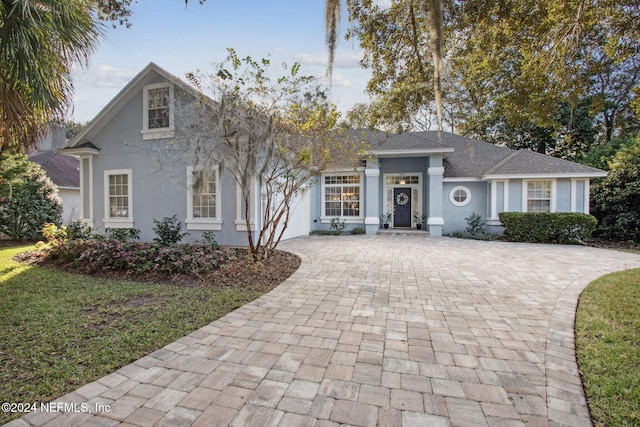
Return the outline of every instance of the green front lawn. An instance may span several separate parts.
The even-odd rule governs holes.
[[[604,276],[589,284],[581,296],[576,319],[576,348],[579,367],[581,371],[594,426],[640,426],[640,269],[633,269]]]
[[[32,247],[0,247],[0,385],[0,402],[47,402],[105,375],[203,326],[259,296],[259,291],[236,287],[228,288],[197,286],[179,286],[107,280],[67,273],[51,269],[19,264],[12,260],[14,255]],[[0,412],[0,425],[17,416]]]

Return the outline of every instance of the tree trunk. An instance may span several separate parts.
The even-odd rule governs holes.
[[[443,12],[441,0],[428,0],[426,3],[429,20],[429,36],[431,45],[434,70],[433,80],[434,94],[436,106],[438,129],[439,133],[443,129],[442,84],[442,64],[443,60],[442,56],[443,34]]]

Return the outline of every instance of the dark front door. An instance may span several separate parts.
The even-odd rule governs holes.
[[[411,227],[411,188],[394,188],[394,221],[393,223],[394,227]]]

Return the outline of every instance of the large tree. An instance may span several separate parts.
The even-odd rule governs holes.
[[[92,4],[84,0],[13,0],[1,0],[0,5],[0,149],[4,151],[18,151],[34,142],[46,123],[62,116],[70,101],[72,90],[71,69],[76,62],[85,63],[97,45],[100,35],[100,26],[94,16]]]
[[[172,153],[188,158],[196,171],[194,193],[200,192],[199,184],[207,181],[207,175],[217,168],[233,177],[237,183],[242,195],[249,248],[257,259],[267,258],[275,249],[286,230],[295,201],[318,174],[330,166],[356,167],[364,153],[364,148],[358,138],[352,138],[336,126],[340,115],[312,76],[302,75],[299,64],[282,65],[282,75],[274,79],[269,59],[255,60],[250,57],[241,58],[230,48],[227,60],[217,66],[213,74],[188,74],[190,81],[203,92],[199,102],[184,105],[179,120],[184,124],[169,147]],[[261,206],[255,209],[260,225],[257,231],[252,223],[251,205],[256,195],[256,182],[261,192]],[[164,156],[164,161],[175,161],[170,157]]]
[[[576,110],[586,103],[590,104],[589,114],[604,125],[603,140],[619,133],[634,131],[637,121],[630,113],[633,89],[638,86],[639,55],[640,49],[638,23],[640,6],[637,0],[614,2],[606,0],[568,2],[521,0],[483,0],[461,1],[449,0],[441,3],[443,12],[442,55],[447,65],[442,90],[445,118],[452,129],[484,137],[491,134],[495,122],[503,122],[513,129],[532,126],[550,131],[555,139],[554,146],[563,141],[569,133],[560,130],[565,118],[557,113],[564,105]],[[373,72],[367,88],[377,107],[375,111],[389,122],[400,123],[402,127],[412,126],[416,118],[426,110],[434,111],[437,84],[433,66],[424,59],[435,51],[432,38],[433,20],[429,13],[432,2],[413,0],[392,1],[390,8],[372,0],[349,0],[349,13],[354,26],[347,35],[357,38],[365,52],[362,64]],[[540,141],[540,151],[550,151]]]

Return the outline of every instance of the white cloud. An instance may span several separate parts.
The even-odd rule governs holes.
[[[318,54],[297,53],[293,55],[294,60],[299,62],[304,65],[317,66],[321,66],[326,67],[328,64],[328,53]],[[353,68],[360,68],[360,61],[362,57],[361,54],[357,54],[340,54],[336,55],[334,63],[334,68],[342,68],[346,69]]]
[[[392,2],[392,0],[373,0],[373,4],[376,6],[380,7],[382,10],[386,10],[391,8]]]
[[[352,81],[347,77],[341,73],[339,72],[334,72],[332,76],[332,86],[337,87],[351,87],[352,85]]]
[[[121,88],[129,82],[137,73],[136,71],[128,69],[118,68],[104,64],[97,64],[86,69],[78,68],[73,70],[74,79],[82,80],[94,87],[101,88]]]

